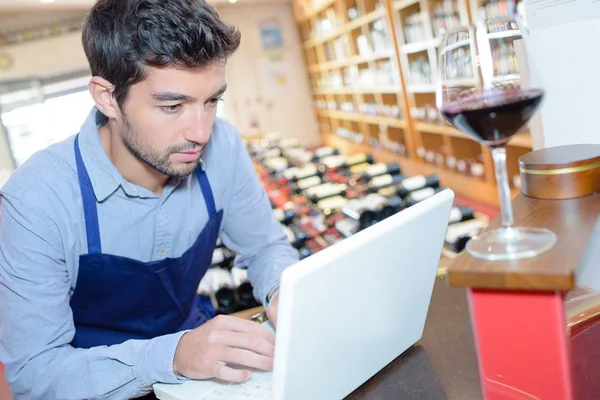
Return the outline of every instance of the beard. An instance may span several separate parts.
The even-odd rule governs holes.
[[[164,175],[173,178],[184,178],[192,174],[198,166],[199,162],[189,163],[176,168],[173,164],[169,157],[174,153],[191,151],[198,147],[198,143],[189,142],[183,145],[171,146],[164,152],[154,149],[140,138],[138,134],[132,129],[126,117],[123,114],[123,121],[120,125],[121,139],[124,145],[135,158]]]

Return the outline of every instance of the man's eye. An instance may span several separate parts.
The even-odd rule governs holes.
[[[213,98],[209,100],[209,104],[212,106],[217,106],[217,104],[223,99],[219,97],[220,98]]]
[[[163,111],[170,114],[176,113],[181,108],[181,104],[178,104],[174,105],[162,106]]]

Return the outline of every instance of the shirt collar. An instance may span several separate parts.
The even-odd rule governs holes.
[[[79,141],[82,158],[87,170],[97,201],[102,202],[112,195],[121,187],[128,196],[137,197],[158,197],[153,193],[135,185],[125,180],[108,157],[102,145],[98,134],[99,122],[101,119],[97,117],[99,112],[95,106],[84,123],[79,134]]]

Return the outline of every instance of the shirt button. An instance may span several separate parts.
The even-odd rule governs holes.
[[[161,248],[159,251],[160,254],[163,254],[167,251],[163,248]]]

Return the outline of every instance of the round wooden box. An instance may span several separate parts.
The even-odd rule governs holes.
[[[521,180],[521,190],[523,194],[529,197],[541,199],[565,199],[582,197],[600,192],[600,145],[592,144],[578,144],[553,147],[538,150],[522,155],[519,159],[519,164]]]

